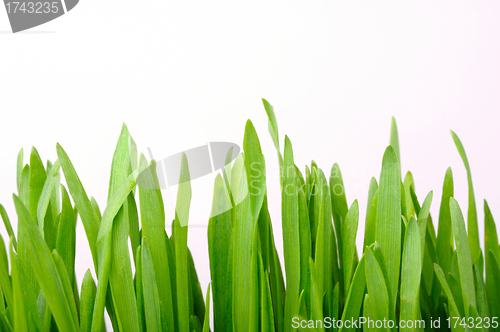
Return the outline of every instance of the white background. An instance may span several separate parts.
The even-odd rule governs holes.
[[[157,159],[212,141],[229,141],[242,145],[245,121],[250,118],[257,129],[266,159],[270,207],[278,249],[281,255],[281,211],[277,159],[267,128],[267,118],[260,99],[266,97],[275,108],[282,142],[285,133],[292,139],[297,164],[302,168],[313,159],[328,174],[333,163],[338,162],[342,170],[349,204],[358,198],[363,220],[370,177],[379,175],[382,156],[389,139],[391,116],[395,116],[399,126],[403,171],[412,170],[420,200],[432,189],[435,193],[432,214],[437,218],[446,167],[453,166],[456,195],[466,215],[467,187],[465,170],[448,130],[455,130],[464,143],[472,168],[482,236],[483,228],[483,198],[488,198],[494,217],[500,218],[499,132],[500,82],[500,3],[495,1],[467,2],[446,1],[434,2],[339,1],[267,2],[238,3],[228,2],[82,0],[76,8],[65,16],[24,33],[11,34],[6,12],[0,10],[0,168],[0,201],[7,209],[15,227],[17,223],[11,195],[15,190],[16,154],[22,146],[25,150],[26,159],[33,144],[44,159],[56,160],[55,144],[60,142],[70,157],[89,195],[94,195],[103,209],[106,199],[111,159],[121,126],[125,121],[143,153],[150,146]],[[210,212],[213,175],[194,181],[190,224],[206,224]],[[189,229],[189,246],[193,252],[203,291],[209,282],[208,253],[205,226]],[[92,264],[83,228],[79,222],[77,269],[79,280]],[[164,192],[168,215],[168,234],[175,204],[175,188]],[[358,233],[360,246],[364,225],[362,221]]]

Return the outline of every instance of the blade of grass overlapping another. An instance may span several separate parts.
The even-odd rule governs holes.
[[[120,199],[121,207],[112,222],[111,249],[111,264],[109,276],[109,283],[114,302],[118,323],[120,324],[123,331],[139,331],[135,293],[132,278],[131,262],[129,255],[128,243],[129,227],[127,198],[131,190],[135,185],[135,180],[132,187],[123,192],[124,197]],[[123,125],[113,158],[112,162],[108,198],[108,205],[123,184],[127,182],[127,177],[132,171],[129,149],[130,136],[127,127]],[[105,223],[102,222],[100,232]],[[100,249],[108,250],[101,247]]]
[[[500,301],[497,300],[500,298],[500,285],[497,280],[500,280],[500,268],[497,260],[492,250],[487,252],[486,259],[486,288],[488,303],[489,304],[491,317],[500,317]]]
[[[16,181],[18,194],[20,193],[21,177],[24,165],[24,152],[23,148],[21,148],[18,154],[17,158],[16,177]]]
[[[364,252],[368,246],[372,245],[375,241],[376,234],[377,218],[378,213],[377,212],[378,206],[379,192],[378,187],[371,201],[371,202],[365,226],[364,247]]]
[[[436,275],[447,298],[447,305],[449,312],[449,317],[461,318],[462,316],[460,315],[458,307],[455,301],[450,288],[447,282],[443,271],[438,264],[434,264],[434,267]],[[464,331],[464,327],[459,324],[451,324],[451,331],[455,332]]]
[[[283,249],[284,253],[286,282],[287,287],[286,289],[284,321],[284,331],[292,331],[291,325],[292,317],[298,313],[299,304],[300,262],[299,217],[299,213],[296,176],[291,142],[287,136],[285,138],[284,162],[283,179],[282,202]]]
[[[71,305],[66,297],[64,287],[51,254],[37,227],[23,204],[18,197],[14,195],[14,201],[19,218],[19,223],[26,235],[27,249],[31,264],[36,275],[39,284],[44,294],[56,322],[59,328],[64,331],[78,331],[78,322],[74,320],[70,307]]]
[[[10,251],[11,271],[12,275],[13,303],[12,312],[13,310],[13,326],[15,331],[24,332],[28,332],[28,327],[26,314],[24,304],[24,298],[22,294],[21,287],[21,282],[19,273],[19,269],[22,269],[20,262],[17,256],[14,252],[12,244],[13,241],[11,239]]]
[[[196,270],[194,262],[190,249],[188,248],[188,270],[190,293],[189,292],[191,301],[190,305],[192,308],[192,313],[199,321],[201,326],[204,320],[205,316],[205,302],[202,291],[201,287]]]
[[[359,207],[356,199],[351,206],[348,212],[345,220],[342,225],[343,253],[343,265],[344,285],[345,289],[344,294],[348,294],[351,283],[351,279],[354,272],[356,240],[356,236],[358,227],[359,215]]]
[[[399,172],[401,175],[401,163],[400,148],[398,130],[395,118],[393,116],[392,118],[391,125],[390,146],[392,146],[394,150],[394,152],[399,162]]]
[[[2,243],[0,245],[3,245],[2,249],[2,253],[0,256],[0,288],[2,291],[2,297],[0,299],[5,296],[5,302],[8,308],[13,308],[14,306],[12,289],[11,278],[9,278],[9,263],[5,249],[5,244],[2,237],[0,237]],[[13,236],[10,237],[13,246]]]
[[[451,130],[451,134],[458,151],[462,159],[467,172],[468,185],[469,189],[469,200],[467,220],[467,228],[468,240],[470,248],[470,254],[472,259],[472,263],[476,263],[479,258],[480,252],[480,247],[478,226],[477,213],[474,190],[473,188],[472,175],[468,159],[465,150],[461,141],[457,135]]]
[[[465,316],[468,318],[470,317],[469,310],[469,306],[476,308],[476,299],[472,267],[471,251],[469,251],[469,245],[467,235],[465,228],[465,222],[461,211],[457,201],[453,198],[450,198],[450,210],[457,250],[458,265],[460,274],[460,281],[462,292]]]
[[[96,271],[98,266],[96,245],[97,241],[97,237],[99,229],[100,221],[93,207],[71,162],[63,148],[57,143],[57,154],[61,164],[68,187],[70,193],[79,212],[87,237],[94,264]]]
[[[401,180],[399,164],[398,160],[393,148],[389,145],[384,154],[380,181],[376,223],[376,234],[375,239],[380,245],[389,278],[388,288],[390,305],[390,312],[395,312],[399,281],[401,250]]]
[[[9,237],[13,239],[13,243],[14,249],[18,250],[17,249],[17,243],[14,232],[13,231],[11,223],[7,213],[3,205],[0,204],[0,215],[4,223],[4,225],[9,236]]]
[[[348,207],[346,198],[345,187],[343,181],[342,174],[339,166],[336,162],[332,167],[330,175],[330,196],[332,204],[331,207],[335,227],[335,231],[337,250],[337,257],[339,257],[339,264],[340,270],[343,270],[343,250],[342,227],[342,223],[345,219],[348,211]],[[344,298],[344,284],[343,275],[340,273],[340,284],[341,298]]]
[[[400,320],[405,322],[416,321],[418,317],[418,294],[420,286],[421,272],[422,265],[421,244],[418,226],[414,219],[412,219],[407,227],[405,237],[402,256],[401,281],[401,294],[400,292],[401,303]],[[400,331],[410,331],[413,329],[405,328]]]
[[[212,212],[208,227],[208,245],[210,261],[210,269],[212,281],[214,326],[216,331],[232,331],[232,312],[231,308],[232,298],[232,263],[231,246],[232,228],[230,216],[230,207],[229,194],[223,179],[219,173],[215,179]]]
[[[278,125],[274,111],[274,108],[270,105],[268,101],[264,99],[262,99],[266,113],[267,113],[269,119],[268,126],[269,131],[277,152],[279,163],[280,168],[284,167],[283,166],[283,157],[282,157],[279,145],[279,138]]]
[[[173,224],[175,239],[176,284],[178,315],[178,324],[180,332],[190,332],[190,318],[188,272],[187,244],[189,211],[192,192],[191,191],[190,177],[187,158],[185,154],[182,154],[181,167],[177,197],[176,208],[176,216]]]
[[[91,328],[92,320],[92,315],[94,304],[95,297],[96,293],[96,288],[95,283],[92,277],[90,270],[87,270],[84,276],[82,283],[81,291],[80,308],[80,332],[90,332]]]
[[[56,250],[61,256],[64,262],[71,283],[74,287],[75,269],[76,239],[76,217],[68,194],[64,186],[60,184],[62,195],[62,210],[59,223],[59,228],[57,232]]]
[[[485,253],[487,253],[491,250],[496,259],[499,260],[500,258],[500,250],[497,230],[495,222],[492,215],[488,204],[486,200],[484,202],[485,224]]]
[[[53,224],[53,220],[45,220],[46,218],[47,210],[51,201],[54,190],[58,190],[60,188],[55,188],[55,184],[58,179],[60,164],[59,160],[55,160],[57,161],[51,167],[47,174],[47,177],[44,184],[37,206],[37,214],[38,226],[45,240],[48,244],[51,249],[55,243],[55,238],[50,238],[55,236],[55,225]]]
[[[123,205],[132,189],[136,184],[136,180],[140,170],[137,170],[130,174],[119,188],[115,192],[109,200],[103,215],[97,239],[98,258],[99,264],[98,269],[98,282],[96,300],[94,308],[93,319],[92,332],[96,332],[100,331],[100,323],[103,318],[108,284],[111,267],[112,253],[112,237],[113,221],[115,217],[122,208]]]
[[[453,253],[453,231],[450,212],[450,206],[449,202],[450,198],[454,196],[454,191],[453,176],[451,168],[447,168],[443,186],[443,192],[439,214],[439,220],[437,240],[437,248],[438,262],[445,274],[449,273],[451,270],[451,264]]]
[[[403,182],[404,192],[405,202],[401,203],[405,203],[406,211],[407,212],[403,215],[405,216],[407,220],[408,220],[412,219],[410,218],[415,215],[415,210],[412,199],[411,194],[411,188],[414,188],[414,183],[413,176],[411,172],[408,172],[405,177]]]
[[[140,160],[140,168],[145,170],[140,173],[139,198],[142,229],[142,236],[149,243],[148,250],[151,256],[152,264],[155,274],[158,291],[158,295],[160,299],[160,305],[162,329],[165,330],[174,328],[174,320],[173,305],[170,275],[166,243],[164,239],[165,221],[165,216],[162,208],[163,202],[157,177],[156,164],[153,160],[148,167],[145,156],[141,155]]]
[[[240,332],[248,330],[250,308],[251,284],[252,269],[251,269],[253,241],[257,238],[255,237],[256,225],[252,224],[253,219],[250,198],[248,197],[247,180],[245,173],[245,169],[243,166],[238,173],[233,169],[232,175],[239,179],[238,190],[236,193],[237,201],[241,201],[236,207],[236,216],[233,231],[232,245],[233,247],[233,278],[232,282],[233,300],[232,306],[234,331]]]
[[[377,305],[374,307],[375,311],[376,319],[381,321],[389,317],[390,303],[389,295],[388,290],[384,276],[381,268],[375,257],[373,252],[371,248],[368,248],[366,252],[366,276],[367,274],[366,282],[369,296],[377,301]]]
[[[366,281],[366,277],[365,255],[363,255],[355,271],[351,285],[347,294],[345,305],[341,318],[342,321],[354,321],[358,320],[363,300],[365,293]],[[343,327],[338,331],[341,332],[348,329]]]
[[[205,318],[203,324],[203,328],[202,332],[209,332],[210,330],[210,320],[209,316],[210,310],[210,297],[211,287],[210,289],[211,284],[209,283],[207,288],[206,303],[206,313]]]
[[[143,237],[141,248],[142,262],[142,282],[144,298],[144,304],[146,324],[147,331],[156,332],[162,331],[162,326],[160,309],[157,303],[161,303],[158,292],[157,283],[153,262],[144,238]]]

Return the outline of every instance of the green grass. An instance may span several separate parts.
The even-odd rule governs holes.
[[[358,201],[347,203],[340,165],[332,165],[329,177],[313,162],[302,172],[295,164],[291,140],[286,135],[281,146],[276,116],[272,105],[262,100],[269,119],[269,134],[276,149],[280,172],[283,248],[276,248],[269,206],[266,185],[266,165],[257,133],[250,119],[246,124],[243,141],[243,152],[215,178],[212,209],[207,230],[210,268],[211,284],[200,285],[188,243],[191,188],[188,161],[183,155],[175,215],[166,217],[162,193],[159,188],[155,162],[138,155],[136,145],[125,125],[120,134],[111,166],[107,203],[100,209],[96,201],[87,194],[65,150],[58,144],[56,148],[58,160],[44,164],[34,147],[25,166],[23,149],[17,157],[17,192],[13,196],[18,222],[15,234],[6,210],[0,204],[0,211],[9,239],[0,238],[0,331],[79,331],[105,331],[105,310],[115,331],[245,332],[249,331],[286,332],[299,330],[334,331],[357,330],[348,326],[328,326],[332,319],[346,322],[361,319],[392,320],[396,326],[359,325],[358,331],[397,331],[399,322],[425,321],[425,326],[401,327],[401,331],[438,331],[430,324],[439,318],[443,331],[497,331],[500,312],[500,248],[495,222],[485,200],[485,247],[480,247],[477,212],[470,167],[463,144],[455,133],[450,133],[467,171],[469,197],[466,218],[454,196],[454,178],[450,167],[446,172],[436,227],[430,211],[434,196],[431,191],[422,202],[417,197],[412,173],[401,174],[400,149],[396,121],[392,119],[389,144],[381,160],[381,174],[367,183],[368,203],[361,222]],[[96,275],[88,269],[79,288],[75,274],[76,226],[82,220]],[[358,225],[364,222],[364,239],[358,239]],[[167,218],[172,219],[172,234],[166,234]],[[361,253],[356,249],[356,242],[365,244]],[[284,262],[280,262],[278,251],[283,251]],[[61,171],[67,180],[61,184]],[[129,255],[129,240],[134,254]],[[207,287],[206,297],[201,293]]]

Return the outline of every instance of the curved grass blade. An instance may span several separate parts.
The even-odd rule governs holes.
[[[57,154],[61,164],[68,187],[69,191],[72,196],[81,218],[87,237],[91,253],[92,253],[94,265],[97,269],[98,266],[96,244],[100,221],[90,201],[74,168],[66,153],[61,146],[57,143]]]
[[[68,302],[73,321],[78,325],[79,320],[77,310],[75,299],[73,293],[73,288],[70,281],[64,262],[62,258],[58,253],[57,250],[53,250],[52,254],[57,271],[61,280],[61,281],[66,299],[67,303]]]
[[[500,303],[498,300],[500,297],[500,286],[498,282],[500,279],[500,270],[499,266],[498,261],[491,250],[486,253],[486,286],[487,298],[490,310],[491,317],[500,317]]]
[[[10,238],[11,237],[13,239],[13,243],[14,249],[18,250],[17,249],[17,242],[15,238],[15,234],[14,233],[11,225],[10,220],[6,211],[4,207],[0,203],[0,215],[3,221],[7,232]]]
[[[476,263],[479,258],[480,252],[480,247],[478,226],[477,213],[474,190],[473,188],[472,175],[468,159],[464,148],[462,143],[457,135],[451,130],[451,134],[458,151],[462,159],[467,172],[468,183],[469,191],[469,200],[467,220],[467,227],[468,241],[470,249],[470,255],[472,259],[472,263]],[[469,311],[467,307],[466,312]]]
[[[459,310],[456,304],[450,288],[446,280],[446,278],[441,268],[438,264],[434,264],[434,269],[437,277],[446,296],[448,300],[448,305],[449,317],[455,317],[459,318],[464,316],[460,316]],[[451,324],[451,330],[454,332],[460,332],[464,331],[464,327],[459,324]]]
[[[276,118],[274,111],[274,108],[270,105],[268,101],[264,99],[262,99],[264,106],[265,109],[269,119],[268,127],[269,131],[277,152],[280,168],[283,166],[283,158],[280,151],[279,143],[279,139],[278,126]]]

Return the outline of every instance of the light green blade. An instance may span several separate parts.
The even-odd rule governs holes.
[[[457,135],[452,131],[450,131],[458,151],[462,159],[467,172],[468,183],[469,191],[469,200],[467,220],[467,229],[468,239],[470,250],[470,254],[472,259],[472,263],[477,263],[477,259],[479,259],[480,251],[480,246],[476,205],[472,179],[472,175],[468,159],[464,148],[462,143]]]
[[[299,213],[296,176],[293,158],[292,146],[288,137],[285,137],[284,169],[283,176],[282,207],[283,248],[284,252],[286,283],[287,287],[285,300],[284,329],[287,332],[292,330],[291,324],[287,323],[292,321],[292,317],[298,313],[299,302],[300,262],[299,218]]]
[[[37,227],[23,204],[18,197],[14,195],[14,201],[19,218],[19,222],[26,235],[27,248],[30,261],[37,278],[39,284],[45,296],[52,313],[57,324],[60,329],[66,331],[78,331],[78,322],[75,321],[70,309],[70,305],[67,300],[63,285],[51,254]]]
[[[460,282],[462,290],[463,301],[465,314],[468,319],[469,316],[469,306],[472,306],[476,308],[476,300],[472,267],[471,253],[469,250],[469,245],[463,216],[457,201],[453,198],[450,198],[450,209],[454,233],[457,249],[458,264],[460,273]]]
[[[389,145],[384,155],[380,180],[376,225],[376,234],[375,239],[380,245],[389,277],[390,311],[395,312],[399,281],[401,254],[401,181],[399,162],[393,148]]]
[[[160,302],[155,274],[152,259],[145,241],[143,237],[142,244],[142,280],[144,299],[144,304],[146,323],[147,331],[156,332],[162,331],[160,309],[158,305]]]
[[[178,189],[176,207],[176,216],[173,224],[175,239],[176,284],[179,332],[189,332],[190,316],[189,294],[188,275],[188,267],[187,246],[189,210],[191,198],[191,190],[190,177],[187,159],[185,154],[182,154],[181,170]]]
[[[401,292],[400,290],[401,305],[400,320],[408,322],[411,321],[416,321],[418,317],[418,303],[420,283],[422,262],[421,248],[421,244],[418,226],[414,219],[412,218],[406,231],[403,249],[402,260],[401,283]],[[415,329],[405,328],[400,331],[413,331]]]

